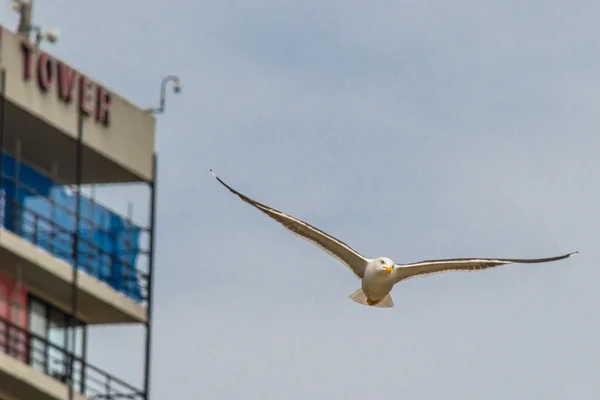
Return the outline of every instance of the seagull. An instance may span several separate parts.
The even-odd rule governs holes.
[[[386,257],[382,257],[371,259],[362,255],[342,241],[299,219],[250,198],[231,187],[218,177],[211,168],[212,175],[225,187],[244,201],[266,214],[291,232],[314,244],[347,266],[361,281],[361,287],[347,297],[362,305],[388,308],[395,307],[390,293],[395,284],[411,278],[428,276],[448,272],[472,272],[509,264],[526,263],[541,263],[561,260],[576,255],[578,251],[555,257],[531,259],[473,258],[462,258],[427,260],[409,264],[398,264]]]

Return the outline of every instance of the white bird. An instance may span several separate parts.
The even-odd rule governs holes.
[[[406,279],[454,271],[477,271],[508,264],[523,263],[539,263],[555,261],[567,258],[579,252],[553,257],[533,259],[468,258],[463,258],[428,260],[410,264],[398,264],[386,257],[372,259],[365,257],[340,240],[301,220],[258,202],[237,191],[220,179],[211,168],[210,171],[220,183],[247,203],[253,206],[278,222],[291,232],[313,243],[346,265],[361,281],[361,287],[348,297],[359,304],[387,308],[395,306],[390,293],[395,284]]]

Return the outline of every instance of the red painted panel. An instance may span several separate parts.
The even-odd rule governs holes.
[[[7,321],[23,329],[28,330],[27,293],[26,289],[22,287],[18,287],[13,280],[0,274],[0,321]],[[27,338],[25,333],[11,329],[4,323],[0,323],[0,347],[3,351],[24,362],[28,362],[28,347]]]

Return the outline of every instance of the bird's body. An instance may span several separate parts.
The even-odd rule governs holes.
[[[394,306],[390,293],[395,284],[406,279],[454,271],[476,271],[503,265],[521,263],[539,263],[555,261],[567,258],[577,253],[575,252],[555,257],[532,259],[466,258],[431,260],[408,264],[398,264],[386,257],[382,257],[373,259],[365,257],[340,240],[303,221],[251,199],[231,187],[224,182],[211,170],[216,179],[230,191],[238,196],[245,202],[253,206],[278,222],[291,232],[313,243],[346,265],[361,281],[361,287],[349,296],[354,301],[360,304],[384,308],[389,308]]]
[[[390,273],[382,266],[389,265],[393,267],[394,263],[388,259],[384,258],[379,260],[369,260],[362,279],[361,282],[361,288],[366,297],[367,305],[377,305],[390,293],[395,283],[393,273]],[[386,264],[381,264],[382,260]]]

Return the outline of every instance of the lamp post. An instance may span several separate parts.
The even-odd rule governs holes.
[[[14,11],[18,13],[20,17],[18,26],[17,30],[18,34],[28,39],[31,28],[32,14],[33,4],[33,0],[12,0],[12,6]]]
[[[182,88],[179,77],[174,75],[169,75],[164,77],[161,83],[160,103],[158,108],[152,108],[147,110],[154,114],[162,113],[165,111],[166,99],[166,90],[168,82],[173,82],[173,93],[178,94],[181,92]]]
[[[19,22],[17,30],[18,34],[28,41],[29,41],[31,32],[35,33],[34,45],[37,49],[41,45],[42,41],[46,41],[50,43],[56,43],[58,40],[60,35],[58,30],[52,29],[43,30],[41,26],[39,25],[32,24],[32,18],[33,0],[12,0],[13,9],[19,14]]]

